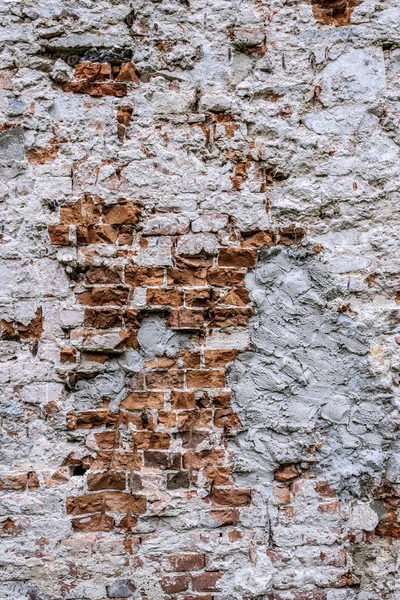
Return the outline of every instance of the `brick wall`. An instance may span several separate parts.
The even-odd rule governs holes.
[[[307,3],[201,0],[72,3],[61,1],[0,6],[0,196],[3,212],[0,273],[1,415],[0,490],[0,600],[97,600],[129,598],[144,600],[367,600],[398,598],[400,470],[397,458],[399,307],[397,200],[398,162],[398,35],[400,14],[394,2],[373,3],[317,0]]]

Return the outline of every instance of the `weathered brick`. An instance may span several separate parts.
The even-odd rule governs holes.
[[[141,495],[136,495],[120,492],[102,492],[68,498],[67,497],[66,504],[67,513],[73,515],[101,512],[102,510],[126,513],[129,509],[132,513],[141,514],[145,513],[146,507],[146,497]]]
[[[202,311],[196,310],[189,310],[184,309],[180,310],[172,310],[168,319],[167,326],[172,329],[193,330],[202,329],[204,325],[204,316]]]
[[[209,327],[213,328],[236,327],[240,327],[247,326],[249,322],[249,319],[252,315],[252,308],[215,308],[213,311],[213,316],[209,323]]]
[[[249,293],[247,289],[243,288],[234,288],[224,295],[219,299],[218,304],[222,304],[234,306],[246,306],[249,301]]]
[[[69,245],[69,225],[49,225],[48,230],[51,244],[56,245],[63,245],[61,246]]]
[[[81,533],[104,532],[108,532],[113,530],[115,523],[114,519],[112,516],[101,513],[97,513],[92,515],[78,518],[72,520],[72,526],[74,530]]]
[[[204,353],[205,367],[221,367],[225,366],[228,362],[233,362],[238,354],[238,350],[206,350]]]
[[[136,225],[140,219],[141,213],[141,207],[138,203],[132,202],[125,202],[127,203],[113,205],[108,207],[104,206],[103,209],[103,222],[112,225],[116,225],[129,224]]]
[[[88,491],[97,491],[110,489],[117,490],[125,490],[126,485],[126,481],[125,474],[120,471],[115,472],[111,471],[106,471],[102,473],[89,473],[87,477]]]
[[[148,388],[153,389],[163,389],[182,388],[184,384],[184,370],[170,370],[156,371],[150,371],[146,373],[146,384]]]
[[[117,81],[132,82],[138,84],[140,83],[139,79],[136,73],[135,67],[134,67],[133,63],[129,62],[122,65],[118,75],[116,78]]]
[[[111,68],[109,64],[105,63],[93,63],[86,61],[76,65],[74,73],[74,77],[77,79],[86,79],[91,82],[95,81],[99,82],[100,81],[109,80],[111,77]]]
[[[78,303],[88,306],[103,306],[110,305],[121,306],[127,304],[129,294],[129,290],[127,288],[95,287],[87,291],[77,294]]]
[[[136,448],[146,450],[157,450],[168,449],[170,445],[170,436],[166,433],[161,433],[145,431],[131,433],[132,440]]]
[[[87,284],[116,284],[121,283],[122,269],[105,267],[92,267],[88,269],[85,275],[85,280]]]
[[[125,270],[125,281],[128,285],[135,286],[159,286],[163,284],[164,278],[164,269],[157,267],[127,267]]]
[[[249,268],[253,268],[256,264],[257,252],[256,250],[237,248],[222,248],[219,253],[218,260],[218,266],[221,267]]]
[[[147,289],[146,296],[146,303],[150,305],[178,307],[182,305],[183,295],[181,291],[173,288],[171,289],[164,289]]]
[[[192,589],[195,591],[219,591],[218,582],[223,574],[215,571],[211,571],[209,572],[205,572],[192,576]]]
[[[104,309],[100,310],[96,309],[85,309],[84,322],[85,327],[101,329],[108,329],[122,326],[122,311],[115,309]]]
[[[245,270],[241,269],[223,268],[212,268],[208,270],[207,277],[207,281],[209,285],[219,287],[223,287],[244,286],[244,280]]]
[[[77,352],[75,348],[63,348],[60,352],[60,362],[64,363],[65,362],[76,362]]]
[[[67,83],[62,86],[63,91],[67,93],[70,92],[77,94],[86,94],[95,97],[113,96],[122,97],[127,94],[127,87],[125,83],[104,83],[90,82],[86,80],[80,80]]]
[[[146,468],[150,468],[174,470],[180,470],[181,468],[182,458],[180,454],[176,453],[145,450],[143,454],[144,458],[144,465]]]
[[[298,477],[299,476],[299,472],[296,466],[292,464],[287,464],[279,466],[274,473],[274,478],[278,481],[284,482],[289,481]]]
[[[181,286],[197,287],[201,287],[206,285],[206,281],[207,271],[205,268],[195,268],[191,269],[168,269],[167,274],[168,284],[173,284]]]
[[[164,394],[155,392],[132,392],[121,402],[120,407],[122,409],[134,410],[153,409],[162,409],[164,406]]]
[[[195,392],[175,391],[177,390],[171,392],[171,406],[173,410],[178,409],[191,409],[196,408],[196,403]]]
[[[251,490],[246,489],[228,488],[214,488],[211,497],[214,504],[224,506],[231,506],[235,507],[240,506],[248,506],[251,501]]]
[[[189,577],[186,575],[176,575],[174,576],[165,576],[160,580],[160,584],[163,591],[167,594],[173,594],[178,593],[184,591],[188,589],[189,581]]]
[[[98,244],[113,244],[116,242],[118,234],[118,230],[116,226],[104,224],[98,224],[94,225],[78,225],[76,228],[77,243],[81,245]]]
[[[215,292],[210,288],[205,289],[185,290],[185,303],[187,307],[200,308],[208,308],[214,304],[214,300]]]
[[[187,384],[188,388],[192,388],[196,389],[201,388],[223,388],[225,385],[225,372],[222,370],[216,370],[205,369],[203,370],[187,370]]]
[[[214,416],[214,423],[216,427],[223,428],[229,431],[232,429],[241,429],[241,423],[239,417],[230,409],[216,409]]]
[[[181,471],[177,473],[169,473],[167,476],[167,489],[172,490],[183,488],[188,488],[190,484],[189,473],[186,471]]]
[[[177,572],[198,571],[204,569],[205,565],[205,558],[204,554],[176,554],[174,555],[170,555],[167,557],[167,561],[170,570]]]

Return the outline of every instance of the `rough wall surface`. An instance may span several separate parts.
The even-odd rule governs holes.
[[[400,379],[399,281],[400,9],[394,0],[315,0],[311,2],[246,0],[0,0],[0,193],[2,213],[1,288],[0,600],[104,600],[109,597],[148,600],[400,600],[398,568],[400,481],[398,390]]]

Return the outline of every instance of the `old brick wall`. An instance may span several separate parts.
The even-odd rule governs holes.
[[[314,0],[307,2],[252,0],[0,0],[0,195],[2,212],[0,280],[1,414],[0,485],[0,600],[98,600],[126,598],[137,600],[400,600],[399,556],[400,524],[399,357],[400,9],[394,0]]]

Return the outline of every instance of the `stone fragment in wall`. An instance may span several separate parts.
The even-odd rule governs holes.
[[[379,522],[379,517],[377,513],[371,507],[370,503],[362,502],[356,502],[351,509],[349,519],[347,523],[347,527],[350,531],[354,531],[358,532],[363,531],[373,531]]]
[[[50,76],[52,80],[59,84],[65,84],[70,81],[73,77],[73,69],[66,63],[60,58],[54,63]]]
[[[17,127],[4,131],[0,131],[0,174],[6,181],[15,177],[21,173],[26,168],[25,153],[25,138],[23,129],[19,127]]]
[[[270,559],[267,555],[267,548],[264,546],[258,546],[256,553],[255,562],[239,568],[234,575],[234,586],[235,590],[244,596],[250,598],[256,598],[269,593],[272,589],[275,570]]]

